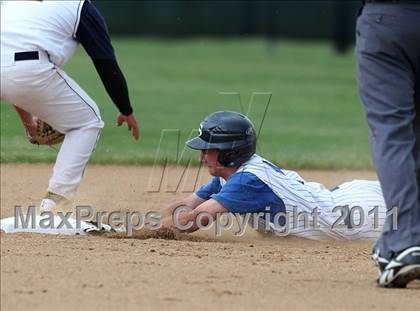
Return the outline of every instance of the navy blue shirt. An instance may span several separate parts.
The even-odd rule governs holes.
[[[113,48],[105,21],[101,14],[94,5],[87,1],[85,1],[81,12],[80,19],[76,34],[76,38],[83,46],[89,56],[93,59],[115,59],[114,49]]]
[[[76,33],[76,38],[84,48],[92,60],[104,86],[107,92],[120,112],[125,115],[130,115],[133,111],[129,98],[128,89],[125,78],[118,65],[105,21],[100,12],[89,1],[85,1],[82,8],[79,24]]]

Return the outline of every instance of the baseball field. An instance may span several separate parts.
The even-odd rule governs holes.
[[[184,149],[184,141],[196,132],[199,122],[209,113],[219,110],[236,110],[249,115],[258,128],[258,153],[282,167],[296,170],[307,180],[322,182],[329,187],[354,179],[377,179],[370,158],[367,128],[357,94],[354,57],[351,51],[343,56],[335,55],[329,44],[320,42],[279,41],[273,42],[257,39],[224,41],[207,39],[163,41],[149,39],[117,38],[114,43],[121,67],[126,76],[132,101],[141,129],[142,140],[134,142],[126,129],[115,126],[116,109],[107,95],[89,59],[81,49],[64,69],[98,102],[106,125],[86,172],[75,203],[103,211],[157,211],[207,181],[209,176],[205,169],[197,166],[198,153]],[[289,237],[277,237],[260,234],[249,228],[243,236],[237,238],[235,226],[218,237],[212,229],[190,235],[138,230],[130,238],[120,234],[81,236],[59,236],[35,234],[1,234],[1,310],[69,310],[86,309],[133,310],[417,310],[420,303],[420,281],[415,281],[406,289],[382,289],[375,286],[376,269],[370,259],[371,241],[312,241]],[[26,140],[23,128],[14,110],[5,103],[1,103],[1,218],[12,216],[15,206],[38,205],[46,190],[57,149],[31,145]],[[191,160],[193,165],[181,181],[185,164]],[[162,187],[157,187],[162,175],[166,176]]]

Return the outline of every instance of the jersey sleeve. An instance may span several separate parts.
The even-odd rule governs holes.
[[[219,192],[212,194],[210,197],[224,206],[229,212],[236,213],[247,213],[266,212],[268,207],[271,215],[272,214],[285,211],[285,206],[282,200],[263,182],[259,178],[253,174],[248,172],[240,172],[231,176]]]
[[[120,112],[125,115],[130,115],[133,111],[129,97],[127,82],[117,62],[106,24],[102,16],[95,6],[88,1],[85,1],[82,10],[80,20],[76,34],[76,38],[84,48],[91,58],[105,88],[108,94]]]
[[[205,200],[211,199],[210,198],[212,194],[218,193],[221,189],[220,178],[218,177],[213,177],[209,182],[198,189],[195,194],[201,198]]]
[[[115,59],[114,49],[113,48],[105,21],[100,12],[96,8],[95,6],[88,1],[85,1],[82,8],[79,24],[76,31],[76,40],[78,40],[92,59]]]

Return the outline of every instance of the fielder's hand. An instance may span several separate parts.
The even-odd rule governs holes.
[[[126,116],[122,114],[119,114],[117,118],[117,125],[120,126],[125,122],[127,123],[128,129],[130,131],[131,131],[133,137],[137,140],[139,139],[140,135],[140,131],[135,117],[133,113],[127,116]]]
[[[40,145],[54,145],[63,142],[65,135],[55,129],[47,123],[35,117],[33,117],[32,121],[36,124],[24,124],[27,131],[27,138],[30,143]]]
[[[37,122],[38,124],[38,118],[36,117],[32,117],[27,121],[23,122],[23,124],[27,132],[27,135],[33,137],[34,137],[37,135],[38,127]]]

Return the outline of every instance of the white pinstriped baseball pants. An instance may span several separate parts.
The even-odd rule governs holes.
[[[65,138],[57,156],[52,175],[49,182],[48,190],[69,199],[73,198],[82,179],[85,167],[94,149],[101,130],[104,125],[98,108],[95,102],[82,90],[80,86],[63,71],[50,62],[45,55],[41,54],[41,59],[6,63],[2,62],[1,71],[1,99],[6,101],[26,111],[48,123],[56,129],[65,134]]]

